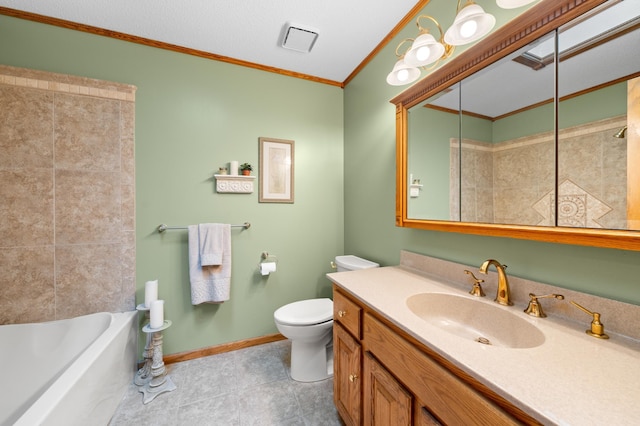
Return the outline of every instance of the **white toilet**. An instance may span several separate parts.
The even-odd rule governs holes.
[[[328,298],[319,298],[293,302],[281,307],[274,312],[274,321],[280,333],[291,340],[291,379],[302,382],[310,382],[322,380],[333,375],[333,337],[332,333],[333,325],[333,301]],[[378,267],[378,264],[352,255],[336,256],[335,261],[337,272]]]

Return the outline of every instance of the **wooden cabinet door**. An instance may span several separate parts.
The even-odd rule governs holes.
[[[415,419],[415,426],[443,426],[426,408],[416,404]]]
[[[334,336],[334,401],[337,409],[343,420],[347,426],[359,426],[361,423],[361,403],[362,399],[361,388],[361,345],[350,334],[346,332],[342,326],[336,323],[333,330]]]
[[[386,426],[400,426],[405,425],[410,426],[412,423],[411,415],[412,407],[412,395],[381,365],[367,352],[363,361],[363,392],[364,408],[363,419],[365,425]]]

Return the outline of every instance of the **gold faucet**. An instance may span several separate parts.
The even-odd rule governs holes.
[[[503,305],[508,306],[513,304],[510,299],[510,292],[508,280],[507,276],[505,272],[506,265],[501,265],[498,261],[493,259],[489,259],[484,262],[481,266],[479,272],[485,274],[487,274],[488,267],[492,264],[496,267],[498,274],[498,287],[496,297],[494,300],[499,304]]]
[[[533,293],[529,293],[530,300],[528,305],[524,312],[530,315],[543,318],[547,316],[544,312],[541,305],[538,301],[539,298],[555,298],[559,300],[563,300],[564,296],[560,294],[550,294],[541,296],[537,296]]]
[[[469,291],[469,295],[470,294],[477,297],[485,297],[485,294],[483,290],[481,284],[485,281],[477,278],[472,272],[468,270],[464,270],[465,273],[471,276],[474,281],[473,288]]]

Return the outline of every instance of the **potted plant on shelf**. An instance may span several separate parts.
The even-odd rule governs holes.
[[[252,168],[251,164],[247,163],[244,163],[240,165],[241,174],[247,176],[251,175]]]

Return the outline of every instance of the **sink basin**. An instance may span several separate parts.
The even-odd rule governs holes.
[[[504,308],[481,302],[481,301],[450,294],[436,293],[421,293],[408,298],[406,302],[409,309],[415,314],[427,322],[461,338],[468,339],[483,344],[511,348],[532,348],[541,345],[545,340],[544,334],[534,325]]]

